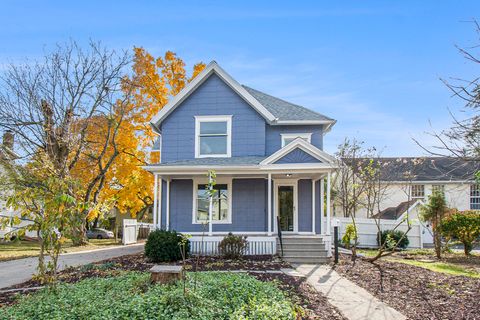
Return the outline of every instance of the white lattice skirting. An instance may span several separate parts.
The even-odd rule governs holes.
[[[245,255],[272,255],[276,254],[276,237],[269,237],[249,236],[247,239],[248,245]],[[198,236],[193,236],[195,237],[190,238],[191,248],[191,253],[195,254],[214,255],[219,254],[218,247],[219,243],[223,238],[223,236],[205,236],[202,242],[202,237]]]

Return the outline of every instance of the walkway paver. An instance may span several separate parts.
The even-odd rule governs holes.
[[[403,320],[407,318],[404,315],[380,301],[367,291],[349,280],[342,277],[328,265],[299,265],[296,270],[307,277],[307,282],[313,286],[318,291],[325,295],[330,303],[339,309],[340,312],[347,318],[351,320]]]
[[[144,243],[134,244],[135,245],[122,246],[79,252],[61,254],[59,258],[59,270],[62,270],[68,267],[74,267],[112,258],[120,256],[138,253],[144,251]],[[4,262],[0,262],[0,289],[24,282],[30,279],[36,272],[38,257],[33,257],[29,258],[19,259]]]

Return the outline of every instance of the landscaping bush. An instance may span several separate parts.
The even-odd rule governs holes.
[[[380,247],[384,244],[386,249],[390,250],[396,247],[397,248],[403,249],[407,248],[409,244],[409,240],[405,232],[398,230],[386,230],[377,234],[377,242]]]
[[[175,231],[155,230],[149,234],[148,238],[145,245],[145,254],[148,259],[153,262],[170,262],[177,261],[182,259],[180,244],[182,240],[182,236]],[[186,252],[188,257],[190,250],[190,243],[187,239]]]
[[[293,304],[274,282],[262,282],[246,274],[210,272],[196,273],[196,287],[194,287],[192,274],[187,274],[187,292],[184,296],[182,282],[171,285],[154,285],[149,282],[149,273],[127,272],[118,276],[107,278],[90,278],[74,284],[60,284],[56,290],[45,289],[28,296],[23,296],[17,304],[0,310],[0,319],[39,319],[153,319],[200,319],[204,320],[225,319],[255,319],[259,320],[276,319],[296,319],[296,310],[302,310]]]
[[[352,224],[347,224],[345,232],[341,240],[345,248],[349,249],[351,246],[353,240],[353,243],[356,243],[358,239],[356,227]]]
[[[456,212],[447,217],[442,219],[440,228],[442,235],[448,238],[458,239],[464,246],[464,251],[465,255],[469,255],[473,248],[473,244],[477,239],[480,235],[480,213],[477,211],[465,211],[461,212]]]
[[[245,253],[248,245],[247,238],[243,236],[237,236],[230,233],[219,243],[219,251],[221,255],[228,259],[237,259],[243,256]]]

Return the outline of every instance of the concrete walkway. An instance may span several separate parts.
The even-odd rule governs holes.
[[[61,254],[59,258],[59,270],[62,270],[68,267],[74,267],[91,263],[103,260],[120,256],[138,253],[144,251],[144,243],[140,243],[126,246],[117,246],[113,247],[80,252],[77,252]],[[24,282],[30,279],[36,272],[38,261],[38,257],[31,257],[22,259],[0,262],[0,289]]]
[[[296,269],[298,273],[302,274],[307,277],[308,283],[315,287],[315,289],[325,295],[330,303],[339,309],[340,312],[347,318],[351,320],[403,320],[407,318],[404,315],[380,301],[364,289],[350,281],[340,276],[337,272],[333,270],[327,265],[299,265]]]

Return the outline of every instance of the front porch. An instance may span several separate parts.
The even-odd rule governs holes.
[[[218,243],[230,232],[248,237],[249,247],[247,254],[272,254],[281,253],[277,240],[280,234],[283,238],[306,237],[321,239],[330,257],[330,190],[331,170],[293,169],[280,169],[264,172],[234,172],[219,168],[215,169],[217,186],[223,189],[218,193],[224,193],[225,198],[220,200],[219,208],[209,215],[208,209],[201,211],[205,208],[201,194],[201,188],[208,182],[207,173],[210,168],[206,168],[198,172],[154,172],[155,185],[154,189],[154,226],[159,229],[174,230],[192,235],[192,252],[216,254]]]

